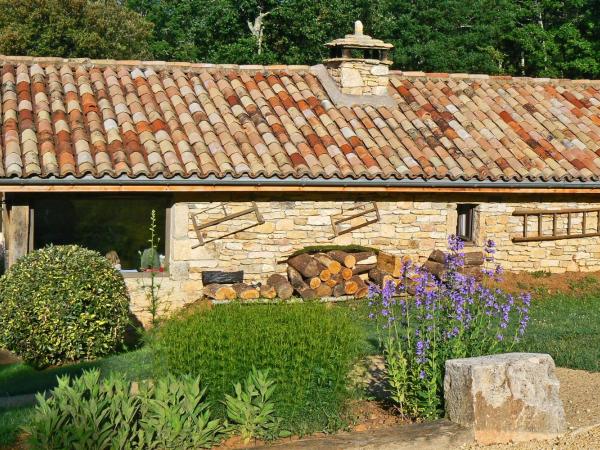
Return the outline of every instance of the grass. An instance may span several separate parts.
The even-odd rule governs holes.
[[[137,350],[108,357],[91,362],[85,362],[54,368],[39,371],[25,364],[21,363],[0,366],[0,396],[17,395],[36,393],[51,389],[57,385],[56,377],[64,375],[79,376],[85,369],[98,368],[103,375],[112,371],[124,373],[132,380],[148,378],[152,372],[152,359],[148,347]]]
[[[22,408],[0,409],[0,448],[9,447],[15,442],[20,432],[21,427],[27,424],[31,413],[32,413],[33,409],[32,407],[26,407]]]
[[[549,353],[553,358],[557,366],[592,371],[600,371],[600,291],[596,289],[589,289],[584,293],[575,295],[561,294],[555,295],[548,298],[535,300],[532,304],[530,315],[531,321],[524,340],[519,348],[523,351]]]

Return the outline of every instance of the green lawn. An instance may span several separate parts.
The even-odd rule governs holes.
[[[29,407],[24,408],[15,408],[7,410],[0,409],[0,448],[7,447],[14,443],[15,440],[20,432],[20,428],[27,423],[29,416],[33,409]]]
[[[39,392],[53,388],[56,384],[56,376],[69,375],[77,376],[87,369],[98,368],[105,374],[112,371],[126,373],[129,379],[143,379],[149,377],[152,369],[150,353],[148,349],[143,348],[138,350],[112,356],[92,362],[87,362],[39,371],[23,363],[0,366],[0,396],[28,394]]]
[[[600,371],[600,291],[596,287],[595,292],[590,292],[573,295],[562,294],[536,300],[532,303],[531,314],[531,321],[524,340],[519,349],[523,351],[549,353],[554,359],[557,366],[594,371]]]

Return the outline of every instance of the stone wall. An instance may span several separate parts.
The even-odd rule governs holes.
[[[328,69],[331,76],[339,87],[342,94],[359,95],[387,95],[389,66],[374,59],[372,63],[367,60],[349,60],[341,62],[328,64]]]
[[[170,213],[169,274],[162,279],[161,293],[164,305],[173,311],[201,296],[201,272],[205,270],[244,270],[246,282],[264,281],[268,275],[275,272],[284,273],[286,268],[284,261],[294,251],[314,244],[355,244],[374,247],[399,255],[407,255],[422,263],[435,248],[445,249],[447,236],[455,232],[457,216],[456,209],[457,203],[477,203],[475,248],[480,248],[487,238],[497,242],[497,261],[510,271],[529,271],[544,270],[552,272],[600,270],[600,237],[524,243],[513,243],[510,237],[522,234],[522,218],[511,215],[515,209],[600,208],[600,202],[582,203],[525,199],[521,202],[502,203],[494,198],[454,198],[443,201],[431,196],[406,196],[366,198],[360,200],[369,201],[376,199],[381,218],[379,222],[332,239],[331,215],[351,215],[364,203],[334,198],[319,200],[308,195],[286,201],[276,198],[257,198],[256,203],[264,220],[263,224],[228,237],[193,248],[199,242],[191,222],[191,214],[199,213],[203,222],[221,217],[222,213],[218,208],[203,212],[221,202],[232,198],[217,198],[200,201],[194,198],[176,199]],[[209,229],[203,236],[205,240],[239,229],[254,222],[254,216],[249,215],[225,222]],[[144,279],[129,279],[135,313],[147,319],[145,311]],[[238,198],[228,206],[228,213],[250,208],[253,198]],[[597,229],[597,218],[590,214],[586,226],[589,232]],[[581,228],[581,215],[572,215],[572,228],[574,232]],[[537,219],[530,218],[529,229],[537,232]],[[553,223],[547,221],[542,224],[545,231],[549,231]],[[566,218],[558,223],[559,228],[565,225]]]

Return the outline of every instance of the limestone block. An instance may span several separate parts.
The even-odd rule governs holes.
[[[379,96],[383,96],[387,94],[387,86],[376,86],[372,88],[372,94],[375,95]]]
[[[309,225],[313,225],[320,226],[327,225],[331,226],[331,218],[328,216],[322,216],[318,215],[316,216],[312,216],[308,218],[307,224]]]
[[[171,231],[173,238],[178,239],[187,238],[188,234],[189,222],[189,212],[187,204],[183,203],[176,203],[171,209],[171,226],[172,231]]]
[[[169,272],[171,279],[176,280],[182,280],[187,278],[189,273],[189,263],[182,261],[172,261],[169,266]]]
[[[356,69],[348,67],[343,67],[340,72],[341,77],[341,83],[343,87],[348,87],[350,88],[355,87],[363,87],[363,80],[361,76],[360,71]]]
[[[446,361],[446,372],[444,382],[444,392],[447,418],[461,425],[473,428],[476,440],[484,444],[502,443],[535,439],[549,439],[555,437],[565,431],[566,421],[563,406],[559,396],[559,382],[554,373],[555,365],[550,355],[527,353],[509,353],[481,357],[450,360]]]
[[[276,230],[285,231],[290,231],[294,229],[294,222],[292,219],[284,218],[286,219],[281,219],[277,221],[275,226]]]

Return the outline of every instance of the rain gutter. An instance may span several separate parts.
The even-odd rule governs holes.
[[[62,178],[51,177],[47,178],[36,177],[28,178],[10,178],[0,179],[0,190],[6,187],[67,186],[75,188],[79,186],[157,186],[206,187],[225,188],[233,186],[242,187],[283,187],[366,188],[433,188],[491,189],[495,188],[506,189],[576,189],[597,190],[600,194],[600,182],[594,181],[533,181],[529,180],[517,181],[486,181],[472,180],[404,179],[370,179],[362,178],[356,179],[292,178],[260,177],[254,178],[245,176],[237,177],[228,176],[222,177],[211,176],[204,178],[167,178],[159,176],[153,178],[143,177],[130,178],[125,176],[114,178],[96,178],[92,176],[77,177],[69,176]]]

